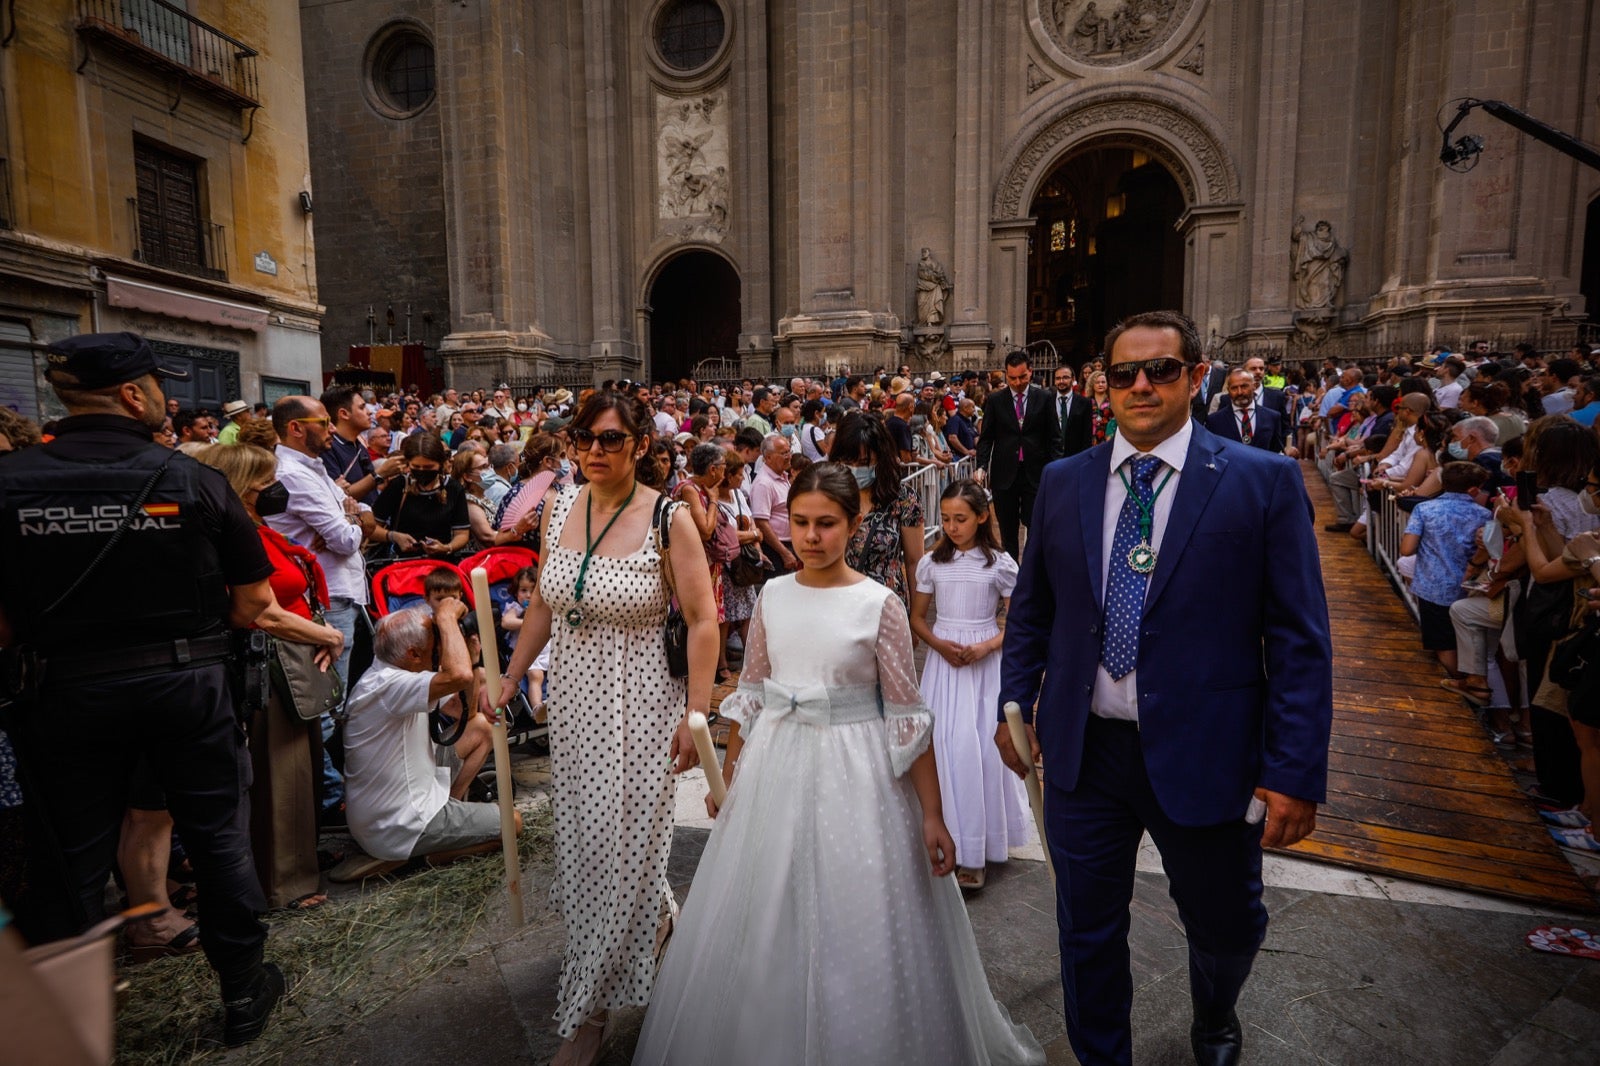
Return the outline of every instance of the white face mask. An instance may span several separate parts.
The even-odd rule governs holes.
[[[527,403],[519,402],[516,407],[518,412],[526,412],[528,408]]]
[[[1596,498],[1595,493],[1586,488],[1579,490],[1579,504],[1584,513],[1591,515],[1600,515],[1600,502]]]

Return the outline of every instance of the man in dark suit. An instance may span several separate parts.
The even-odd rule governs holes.
[[[1205,370],[1201,380],[1201,385],[1191,402],[1193,417],[1202,421],[1215,409],[1217,398],[1225,395],[1226,382],[1229,371],[1225,363],[1219,359],[1213,364],[1202,364]]]
[[[1251,374],[1255,387],[1257,405],[1273,411],[1287,424],[1287,395],[1284,389],[1265,386],[1267,366],[1264,358],[1257,356],[1246,360],[1242,368]],[[1210,399],[1206,413],[1212,413],[1228,403],[1230,398],[1226,382],[1233,372],[1224,372],[1224,379]],[[1203,421],[1207,417],[1203,414],[1198,416]]]
[[[1255,380],[1249,371],[1241,368],[1233,371],[1229,377],[1227,388],[1230,403],[1210,414],[1205,422],[1206,428],[1217,436],[1277,453],[1283,452],[1285,443],[1282,420],[1279,414],[1257,403],[1257,389]]]
[[[1092,443],[1093,430],[1088,399],[1075,393],[1073,371],[1069,366],[1063,365],[1054,370],[1053,381],[1056,393],[1053,398],[1061,440],[1060,454],[1065,457],[1074,455],[1087,449]]]
[[[1177,312],[1150,312],[1121,322],[1107,338],[1109,398],[1119,431],[1114,439],[1049,467],[1039,487],[1036,519],[1007,616],[999,700],[1023,706],[1032,752],[1017,756],[1003,721],[995,735],[1002,757],[1016,773],[1043,750],[1047,842],[1056,873],[1065,1013],[1072,1050],[1088,1066],[1130,1063],[1132,986],[1126,933],[1140,836],[1147,829],[1158,848],[1188,936],[1194,1058],[1206,1066],[1237,1063],[1243,1035],[1234,1007],[1268,925],[1261,899],[1261,848],[1288,846],[1310,833],[1325,789],[1331,716],[1331,640],[1310,504],[1297,465],[1281,456],[1225,443],[1192,420],[1190,404],[1205,373],[1193,324]],[[1224,593],[1215,582],[1219,564],[1229,573]]]
[[[1044,390],[1031,384],[1031,364],[1025,351],[1014,351],[1005,358],[1006,388],[990,394],[985,401],[977,449],[977,464],[988,472],[988,481],[1005,550],[1015,558],[1019,557],[1019,525],[1031,522],[1035,497],[1044,465],[1061,455],[1061,435],[1053,403]]]

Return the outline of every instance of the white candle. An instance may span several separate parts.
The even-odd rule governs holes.
[[[503,853],[506,869],[509,909],[513,927],[521,927],[524,923],[523,904],[520,883],[520,867],[513,801],[514,785],[511,774],[506,714],[500,689],[500,668],[492,601],[486,569],[477,566],[470,575],[479,627],[479,637],[488,698],[497,713],[492,735]],[[512,692],[505,692],[508,701]]]
[[[698,711],[688,714],[688,725],[704,771],[711,797],[720,810],[726,798],[726,789],[706,716]]]
[[[1027,766],[1025,782],[1039,837],[1047,866],[1053,876],[1053,867],[1045,834],[1042,787],[1033,761],[1031,746],[1022,720],[1020,706],[1015,702],[1007,702],[1003,708],[1014,749],[1019,757]]]

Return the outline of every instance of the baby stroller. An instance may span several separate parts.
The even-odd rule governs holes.
[[[539,556],[531,549],[514,544],[485,549],[463,559],[459,566],[469,585],[471,572],[480,566],[486,570],[502,666],[509,660],[508,635],[500,627],[499,622],[506,606],[516,595],[515,578],[523,569],[537,566]],[[520,685],[508,704],[508,742],[512,745],[532,743],[541,750],[547,748],[548,726],[536,720],[532,703]]]

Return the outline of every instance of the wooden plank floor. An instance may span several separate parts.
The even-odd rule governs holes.
[[[1437,685],[1443,674],[1432,653],[1422,650],[1414,621],[1364,547],[1347,535],[1322,532],[1321,526],[1334,521],[1331,497],[1321,477],[1310,466],[1301,466],[1317,513],[1318,534],[1334,644],[1334,714],[1328,802],[1319,813],[1316,833],[1288,853],[1386,875],[1572,909],[1597,911],[1597,902],[1554,843],[1470,708]]]

